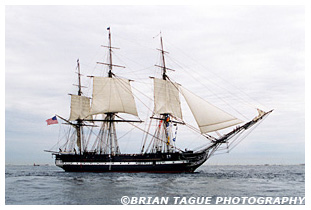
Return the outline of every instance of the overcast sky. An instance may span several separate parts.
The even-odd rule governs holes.
[[[202,97],[208,99],[246,121],[256,114],[255,106],[267,110],[276,109],[264,122],[230,153],[212,157],[208,164],[297,164],[305,162],[305,109],[304,102],[305,96],[304,65],[305,41],[304,32],[305,11],[303,6],[5,6],[5,151],[7,164],[54,163],[51,155],[42,151],[51,148],[58,142],[60,125],[47,126],[45,120],[57,114],[69,118],[70,97],[67,93],[76,93],[76,87],[71,84],[76,83],[75,65],[78,57],[81,62],[82,75],[104,75],[103,67],[95,64],[105,60],[105,49],[99,46],[107,44],[107,27],[111,27],[113,45],[121,50],[114,50],[114,63],[121,65],[126,65],[127,69],[116,69],[115,74],[138,81],[134,86],[139,89],[150,83],[148,76],[159,76],[160,71],[153,65],[158,62],[159,32],[163,35],[165,50],[169,51],[166,64],[176,72],[168,72],[171,78]],[[141,139],[136,140],[136,134],[119,144],[126,148],[120,151],[139,152]],[[83,84],[87,86],[91,84],[89,78],[83,77]],[[140,118],[145,119],[144,113],[140,112]],[[179,143],[182,148],[190,145]],[[85,90],[86,95],[91,96],[89,91]],[[182,141],[183,137],[178,136],[178,141]]]

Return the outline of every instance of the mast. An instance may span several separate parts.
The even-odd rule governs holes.
[[[162,66],[163,64],[162,69],[162,76],[163,80],[166,80],[167,77],[166,72],[165,59],[164,55],[165,51],[163,49],[163,42],[161,33],[160,31],[160,36],[161,48],[162,62]]]
[[[81,155],[84,150],[85,150],[87,145],[85,143],[83,137],[83,126],[89,126],[84,123],[84,121],[92,119],[92,117],[90,114],[90,98],[86,97],[87,96],[82,96],[82,92],[81,77],[80,66],[79,59],[77,59],[77,68],[76,66],[78,77],[78,84],[73,85],[78,87],[78,93],[76,94],[68,94],[71,96],[70,115],[69,119],[65,121],[70,125],[73,126],[76,131],[74,141],[68,141],[72,143],[68,144],[67,145],[70,152],[73,148],[76,152],[76,146],[78,147],[78,151]],[[73,122],[75,123],[68,123],[69,121]]]
[[[77,61],[78,75],[78,96],[81,96],[82,95],[81,86],[81,81],[80,74],[81,76],[80,72],[80,68],[79,59]]]
[[[108,149],[109,149],[108,153],[111,155],[119,154],[120,152],[118,144],[116,132],[115,119],[116,113],[112,112],[107,112],[109,113],[105,113],[106,115],[101,128],[103,133],[106,133],[106,137],[100,141],[102,141],[106,138],[107,144]],[[109,31],[108,36],[108,46],[102,46],[108,48],[109,54],[108,63],[98,62],[96,63],[101,64],[108,65],[108,78],[112,78],[114,75],[112,71],[113,70],[113,66],[125,68],[124,66],[114,65],[112,62],[112,49],[120,49],[118,48],[112,47],[111,40],[111,35],[110,26],[106,29]],[[106,129],[107,133],[105,131]]]
[[[109,40],[109,47],[108,45],[109,51],[109,68],[108,77],[110,77],[111,79],[112,75],[112,53],[111,40],[111,36],[110,27],[107,28],[109,32],[108,38]]]
[[[167,152],[169,152],[170,139],[169,138],[169,132],[167,131],[169,124],[170,115],[168,114],[164,114],[162,115],[164,123],[163,124],[164,133],[165,133]],[[163,44],[162,35],[160,31],[160,38],[161,48],[162,62],[162,79],[165,80],[167,79],[166,70],[165,62],[165,58],[164,54],[165,52],[163,46]]]
[[[117,139],[115,133],[115,122],[113,121],[115,117],[115,113],[107,113],[107,117],[106,117],[108,125],[108,141],[110,149],[110,154],[113,155],[119,152],[115,147],[117,144]],[[109,65],[108,77],[111,78],[112,78],[113,73],[112,72],[112,53],[111,38],[111,34],[110,27],[106,28],[109,32],[108,37],[109,43],[108,47],[109,51],[109,60],[108,67]]]
[[[117,77],[113,72],[113,67],[118,67],[125,68],[124,66],[116,65],[112,63],[112,49],[120,49],[118,48],[112,47],[111,35],[110,26],[106,29],[109,31],[108,36],[108,46],[101,46],[108,48],[108,56],[107,63],[101,62],[97,62],[97,64],[103,64],[108,66],[108,72],[107,76],[93,76],[93,83],[92,104],[90,110],[90,115],[104,114],[104,119],[95,120],[91,119],[91,121],[101,121],[102,123],[100,130],[100,134],[96,141],[98,142],[97,151],[112,155],[119,154],[120,152],[117,139],[116,128],[115,122],[131,122],[127,120],[121,120],[115,119],[116,117],[120,118],[116,113],[125,113],[133,115],[138,117],[138,114],[133,94],[131,89],[130,80],[122,78]],[[140,121],[134,121],[137,122],[142,122]]]
[[[83,132],[82,129],[83,123],[82,125],[82,121],[79,117],[77,120],[76,128],[77,132],[77,145],[79,149],[80,154],[82,154],[82,146],[81,139],[82,141],[81,135],[82,137],[81,133]],[[80,72],[80,68],[79,59],[77,60],[78,76],[78,96],[81,96],[82,95],[81,86],[81,80],[80,76],[81,76]]]
[[[170,127],[171,117],[170,113],[164,113],[162,114],[161,115],[161,119],[159,123],[159,128],[160,130],[162,126],[162,131],[164,134],[166,145],[166,152],[170,152],[170,143],[171,131]],[[168,81],[166,80],[169,79],[166,73],[167,70],[165,60],[165,53],[167,53],[168,52],[164,51],[162,35],[160,31],[160,39],[161,49],[157,49],[161,52],[161,56],[162,66],[157,66],[162,68],[162,80]],[[164,142],[158,141],[158,143],[154,146],[157,147],[159,146],[158,144],[161,144]],[[157,132],[158,137],[160,133],[161,132]]]
[[[185,124],[179,121],[178,119],[182,120],[182,115],[179,96],[179,85],[171,81],[167,74],[167,70],[175,71],[174,70],[166,67],[165,57],[165,53],[169,53],[164,50],[162,36],[160,31],[160,42],[161,46],[159,50],[161,54],[161,65],[154,65],[162,69],[161,78],[156,78],[152,77],[154,84],[154,109],[153,116],[150,117],[153,119],[158,120],[154,136],[153,136],[147,149],[151,146],[150,152],[172,152],[174,148],[177,149],[175,145],[173,144],[174,140],[172,133],[173,133],[172,126],[173,128],[173,122],[176,127],[178,123]],[[142,147],[142,154],[144,151],[146,140],[145,140]],[[154,115],[158,115],[160,117],[154,117]],[[172,118],[176,118],[177,120],[173,120]],[[173,140],[173,142],[170,141]]]

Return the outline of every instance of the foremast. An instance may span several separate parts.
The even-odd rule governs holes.
[[[169,129],[170,115],[169,113],[165,113],[160,115],[162,116],[161,118],[163,119],[159,122],[163,124],[162,125],[164,130],[165,135],[166,149],[167,152],[170,152],[170,133],[171,133]],[[160,35],[161,49],[160,49],[162,60],[162,67],[161,65],[162,71],[162,79],[167,81],[168,77],[166,73],[167,69],[166,68],[165,62],[165,58],[164,54],[166,53],[164,50],[163,46],[163,42],[161,32]],[[160,125],[161,127],[161,124]]]
[[[160,65],[154,65],[161,68],[161,78],[152,78],[154,81],[154,112],[151,118],[157,120],[157,124],[154,137],[151,141],[152,145],[151,152],[162,152],[169,153],[174,151],[177,149],[174,143],[176,138],[177,128],[178,123],[184,123],[179,119],[182,119],[181,112],[179,97],[178,84],[171,82],[171,81],[167,74],[167,70],[175,71],[173,69],[167,68],[165,60],[165,54],[169,52],[164,50],[163,41],[162,36],[160,31],[160,49],[159,49],[161,56],[161,60]],[[144,152],[144,144],[141,151]],[[173,128],[176,128],[174,133]],[[154,116],[158,114],[158,117]]]

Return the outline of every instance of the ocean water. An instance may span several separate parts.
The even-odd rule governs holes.
[[[134,173],[68,173],[55,166],[17,166],[7,165],[5,169],[5,201],[6,205],[18,204],[59,205],[122,205],[121,201],[126,195],[127,203],[130,198],[130,204],[159,204],[158,199],[169,199],[168,204],[192,204],[189,199],[203,198],[210,199],[208,204],[216,204],[218,198],[224,199],[227,198],[227,203],[217,203],[220,204],[238,204],[236,203],[228,203],[228,199],[233,198],[240,204],[244,204],[241,198],[246,197],[255,199],[271,197],[272,201],[277,201],[286,197],[305,197],[305,165],[295,165],[285,166],[281,165],[235,166],[218,166],[204,165],[199,168],[196,173],[170,174]],[[301,204],[299,203],[288,203],[284,202],[283,204]],[[147,200],[138,200],[142,197]]]

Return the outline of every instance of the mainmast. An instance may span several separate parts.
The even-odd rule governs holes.
[[[134,96],[131,89],[130,80],[118,77],[114,74],[113,69],[115,67],[120,67],[125,68],[124,66],[116,65],[112,63],[112,49],[120,49],[118,48],[112,47],[111,40],[111,35],[110,26],[106,29],[109,31],[108,36],[108,46],[101,46],[108,48],[108,59],[107,63],[101,62],[97,62],[97,64],[103,64],[108,66],[108,72],[107,76],[93,76],[93,83],[92,104],[90,110],[90,115],[94,115],[103,114],[104,119],[100,119],[92,120],[90,121],[98,121],[102,122],[101,128],[96,140],[95,150],[100,154],[109,154],[111,155],[120,154],[120,150],[118,145],[115,122],[130,122],[126,120],[115,119],[116,117],[121,118],[116,113],[124,113],[133,115],[138,117]]]
[[[100,152],[107,152],[106,149],[109,149],[108,153],[111,155],[119,154],[120,152],[119,148],[116,134],[115,119],[116,113],[114,112],[107,112],[104,121],[102,125],[101,132],[104,133],[104,137],[103,135],[101,141],[106,141],[107,147],[104,151],[102,151],[102,148],[100,148]],[[111,71],[113,70],[113,66],[125,68],[124,66],[114,65],[112,62],[112,49],[120,49],[118,48],[112,47],[111,40],[111,35],[110,26],[106,29],[109,31],[108,38],[108,46],[102,46],[108,48],[109,54],[108,63],[96,62],[100,64],[108,65],[108,78],[112,78],[115,74]]]

